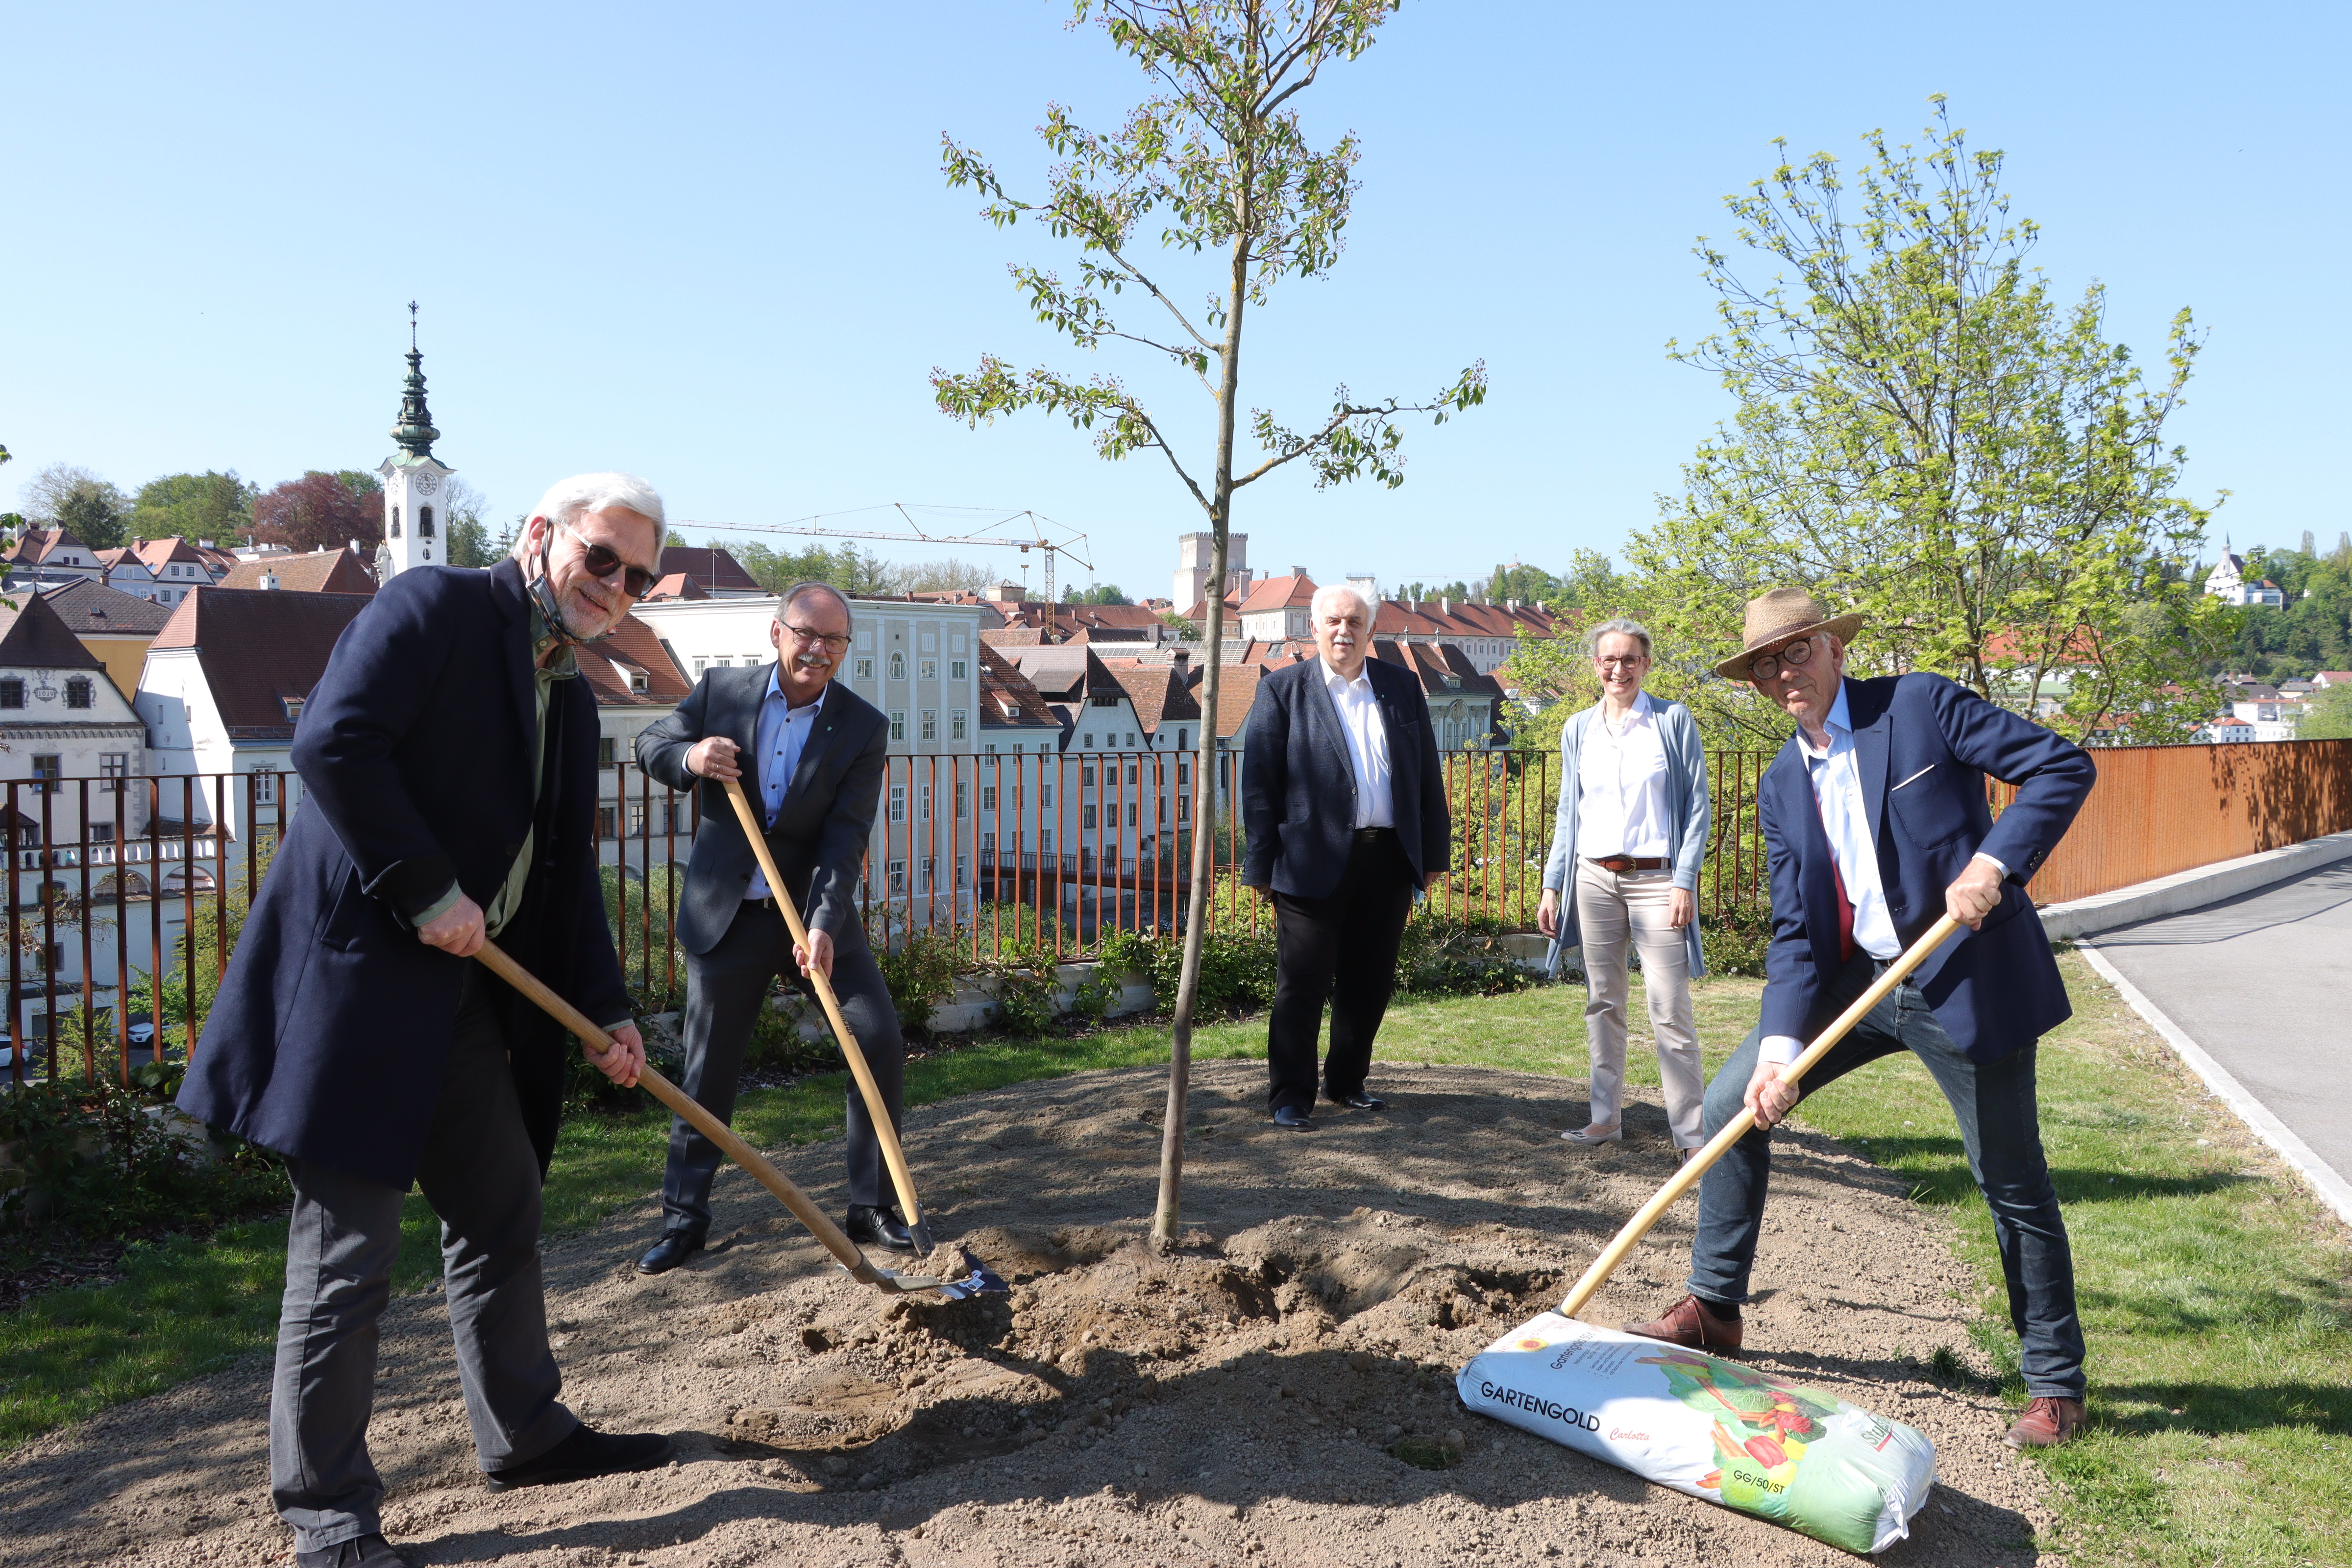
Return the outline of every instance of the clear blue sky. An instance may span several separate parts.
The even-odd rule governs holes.
[[[926,374],[981,354],[1135,374],[1203,449],[1206,400],[1109,352],[1089,364],[1032,321],[1003,274],[1009,258],[1067,263],[1070,252],[1034,227],[993,231],[937,172],[942,131],[989,152],[1024,187],[1044,165],[1033,131],[1049,98],[1108,125],[1139,96],[1141,80],[1057,0],[892,5],[35,6],[9,22],[0,369],[0,497],[53,460],[85,464],[129,489],[161,472],[232,467],[266,486],[310,468],[372,467],[389,452],[411,298],[420,301],[439,454],[511,515],[566,472],[618,466],[652,478],[680,521],[772,522],[894,500],[1035,509],[1090,534],[1100,580],[1166,594],[1175,536],[1201,521],[1155,455],[1110,465],[1042,415],[972,432],[934,411]],[[1244,396],[1307,420],[1342,380],[1358,393],[1426,393],[1483,356],[1494,386],[1487,407],[1410,438],[1410,481],[1399,491],[1261,484],[1236,507],[1254,566],[1449,580],[1515,557],[1557,568],[1576,546],[1616,551],[1727,405],[1709,377],[1665,360],[1663,343],[1707,330],[1693,237],[1729,237],[1721,198],[1772,166],[1771,137],[1856,157],[1868,128],[1914,133],[1940,90],[1977,145],[2006,150],[2016,211],[2043,224],[2039,261],[2065,295],[2104,279],[2113,333],[2149,352],[2184,304],[2212,334],[2177,431],[2193,494],[2234,493],[2221,521],[2242,546],[2352,527],[2337,473],[2351,405],[2340,69],[2352,47],[2343,5],[2055,5],[1611,7],[1421,0],[1305,100],[1311,132],[1363,137],[1362,187],[1342,265],[1328,281],[1287,286],[1250,326]]]

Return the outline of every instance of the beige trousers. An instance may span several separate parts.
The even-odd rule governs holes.
[[[1576,868],[1575,907],[1589,993],[1585,1015],[1591,1059],[1590,1121],[1601,1128],[1619,1124],[1627,1045],[1628,951],[1638,946],[1645,982],[1645,999],[1658,1054],[1665,1106],[1676,1147],[1694,1149],[1703,1146],[1702,1116],[1705,1083],[1694,1022],[1685,931],[1669,925],[1670,871],[1613,874],[1580,857]]]

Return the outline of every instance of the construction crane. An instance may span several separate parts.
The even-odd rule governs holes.
[[[1006,513],[991,509],[893,502],[829,514],[817,514],[782,524],[754,525],[687,520],[677,527],[714,530],[723,533],[759,533],[806,537],[861,540],[908,544],[1013,547],[1026,554],[1035,550],[1043,554],[1045,601],[1047,606],[1045,634],[1051,637],[1057,556],[1067,555],[1091,574],[1094,570],[1087,536],[1029,509]],[[837,520],[853,519],[878,512],[895,512],[905,521],[908,532],[836,526]],[[943,514],[961,521],[977,516],[994,520],[957,533],[930,531],[917,516],[918,512],[932,518]],[[1017,525],[1026,525],[1027,536],[1010,531]]]

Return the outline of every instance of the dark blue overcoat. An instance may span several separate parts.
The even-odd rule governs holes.
[[[551,697],[543,785],[534,802],[530,746],[535,726],[529,604],[519,566],[508,560],[487,571],[421,566],[397,574],[344,631],[299,721],[292,752],[305,794],[247,916],[177,1102],[189,1113],[264,1147],[404,1188],[413,1181],[438,1091],[467,960],[422,944],[411,919],[456,884],[487,909],[530,829],[534,866],[521,909],[499,937],[499,945],[593,1018],[610,1023],[631,1012],[606,922],[592,837],[597,769],[597,711],[585,679],[557,681]],[[568,1036],[487,971],[479,978],[496,990],[528,1130],[545,1169],[560,1116]]]
[[[2092,788],[2096,770],[2087,752],[2051,731],[1995,705],[1939,675],[1844,680],[1865,807],[1890,916],[1906,949],[1945,912],[1945,890],[1980,850],[2009,868],[2001,900],[1978,930],[1947,941],[1912,976],[1951,1039],[1979,1063],[1995,1062],[2071,1016],[2071,1003],[2025,885],[2059,842]],[[1759,819],[1768,851],[1773,923],[1761,1013],[1763,1034],[1810,1040],[1838,1011],[1826,984],[1842,968],[1836,890],[1827,837],[1797,739],[1792,737],[1767,772],[1759,790]],[[2019,794],[1996,822],[1987,802],[1987,776],[2019,785]]]

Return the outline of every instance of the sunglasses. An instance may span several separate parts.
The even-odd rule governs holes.
[[[623,592],[632,599],[641,598],[657,580],[657,573],[641,566],[627,564],[609,548],[587,540],[565,524],[560,524],[581,546],[583,566],[590,575],[601,581],[609,579],[617,572],[623,574]]]

